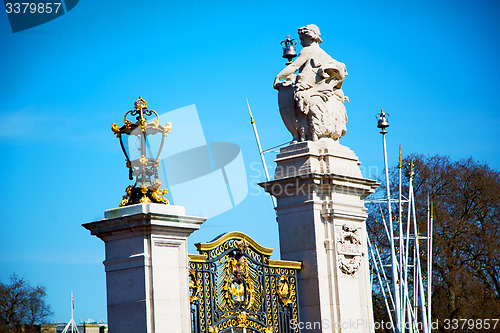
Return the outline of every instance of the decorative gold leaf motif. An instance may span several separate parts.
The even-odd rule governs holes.
[[[286,306],[292,303],[291,297],[295,295],[295,291],[291,290],[288,276],[284,276],[282,275],[279,279],[277,290],[281,303],[282,302],[283,306]]]
[[[168,190],[166,189],[156,189],[151,191],[151,196],[155,201],[166,204],[170,204],[169,203],[168,199],[162,197],[168,193]]]
[[[262,287],[259,280],[259,276],[255,266],[250,265],[247,257],[243,256],[243,252],[242,248],[246,248],[246,243],[243,241],[237,244],[238,251],[236,251],[236,255],[232,257],[230,256],[224,259],[224,264],[221,271],[222,278],[220,282],[217,286],[217,294],[216,299],[219,307],[222,312],[229,312],[241,309],[257,312],[261,304],[260,296],[261,298]]]
[[[121,203],[120,201],[119,207],[123,207],[124,206],[128,203],[131,198],[131,196],[132,186],[129,185],[126,189],[126,193],[123,197]]]
[[[116,136],[117,137],[119,137],[121,133],[120,127],[115,123],[113,123],[111,127],[111,128],[113,132]]]
[[[146,165],[148,160],[144,155],[140,155],[142,156],[139,159],[139,163],[142,165]]]
[[[189,285],[190,299],[190,303],[195,302],[193,301],[198,300],[198,291],[200,290],[200,286],[199,286],[196,278],[196,274],[193,270],[189,270]]]
[[[167,122],[165,126],[163,128],[163,133],[165,137],[169,134],[172,128],[172,124],[171,122]]]
[[[144,183],[142,183],[140,187],[140,189],[143,194],[143,195],[140,200],[140,203],[151,203],[151,201],[148,197],[147,195],[148,191],[148,186]]]
[[[237,315],[237,327],[242,328],[246,327],[247,320],[247,316],[245,312],[242,312]]]

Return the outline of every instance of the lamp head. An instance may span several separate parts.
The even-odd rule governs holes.
[[[291,40],[289,35],[287,35],[286,39],[281,42],[280,45],[281,45],[283,50],[283,54],[282,57],[288,59],[288,63],[285,64],[287,65],[291,64],[293,57],[294,59],[297,55],[295,48],[296,44],[297,44],[296,40],[292,39]]]
[[[385,134],[387,133],[386,128],[389,127],[389,122],[388,124],[387,118],[389,115],[390,114],[386,114],[383,109],[382,109],[379,115],[378,113],[378,123],[377,127],[381,129],[381,134]]]
[[[161,183],[158,177],[157,167],[161,164],[159,158],[162,150],[165,138],[171,130],[172,126],[170,122],[163,126],[159,124],[159,115],[153,110],[147,109],[147,102],[140,96],[134,104],[134,109],[127,112],[124,117],[124,125],[120,127],[115,123],[112,124],[111,128],[114,133],[120,140],[120,144],[126,159],[126,165],[129,170],[129,180],[136,180],[134,185],[127,187],[126,194],[120,204],[120,206],[151,202],[168,204],[168,200],[162,197],[167,193],[167,189],[160,189]],[[135,117],[135,123],[126,117]],[[153,117],[153,120],[149,120],[148,117]]]

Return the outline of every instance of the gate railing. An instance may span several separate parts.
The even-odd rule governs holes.
[[[192,333],[236,333],[240,332],[281,333],[299,332],[297,326],[299,321],[296,272],[301,269],[301,262],[277,260],[270,259],[273,249],[261,246],[250,237],[240,232],[231,232],[222,235],[210,243],[200,243],[196,244],[199,254],[189,255],[189,284],[191,308]]]

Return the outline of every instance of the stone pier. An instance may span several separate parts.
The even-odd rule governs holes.
[[[327,138],[316,141],[309,141],[293,144],[282,148],[276,159],[277,166],[274,180],[259,184],[268,192],[277,198],[277,212],[279,229],[281,260],[303,261],[303,267],[298,277],[299,313],[305,332],[373,332],[373,316],[369,273],[366,226],[365,221],[367,215],[363,200],[379,186],[376,181],[363,178],[359,167],[360,163],[356,155],[348,148],[331,139]],[[313,329],[307,330],[308,325],[314,325],[320,322]]]
[[[184,207],[160,204],[148,203],[107,210],[103,220],[82,225],[105,243],[105,259],[104,263],[106,274],[108,326],[110,332],[130,333],[191,332],[188,284],[188,272],[187,237],[198,228],[207,219],[199,217],[186,216]]]

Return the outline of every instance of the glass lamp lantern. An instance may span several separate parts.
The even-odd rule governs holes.
[[[165,139],[173,126],[169,121],[165,126],[159,125],[159,116],[155,111],[147,109],[147,102],[141,96],[134,104],[134,109],[127,112],[124,116],[124,125],[120,127],[114,122],[111,127],[114,134],[119,138],[121,147],[126,158],[126,165],[129,170],[129,180],[136,180],[135,185],[126,187],[126,193],[120,203],[120,207],[140,203],[156,203],[169,204],[168,200],[163,196],[168,193],[168,189],[161,189],[161,181],[159,180],[157,167],[160,165],[159,157],[163,147]],[[127,119],[135,117],[135,122],[129,119]],[[149,118],[153,118],[152,120],[148,121]]]
[[[378,115],[378,123],[377,127],[381,129],[381,134],[385,134],[387,133],[386,128],[389,127],[389,124],[387,119],[389,115],[388,113],[385,113],[383,109],[382,109],[380,113]]]

